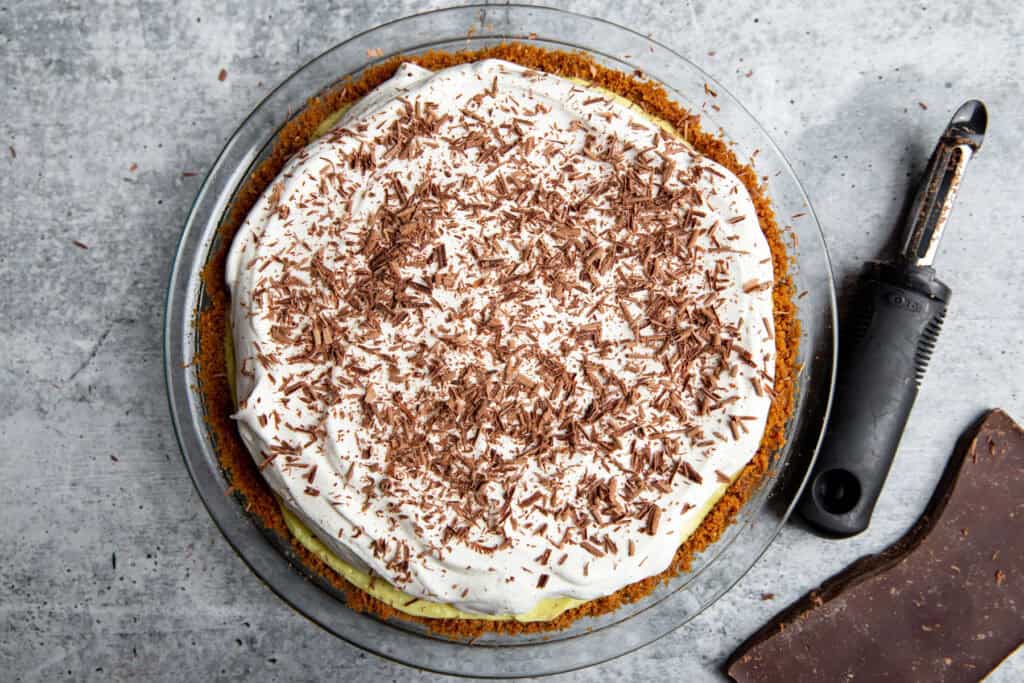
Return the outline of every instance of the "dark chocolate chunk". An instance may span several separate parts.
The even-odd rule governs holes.
[[[904,537],[881,553],[862,558],[781,613],[739,648],[726,665],[728,676],[740,683],[751,681],[938,681],[979,681],[1024,642],[1024,430],[999,409],[985,415],[977,427],[962,438],[922,518]]]

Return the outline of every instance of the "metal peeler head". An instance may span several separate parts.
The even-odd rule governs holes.
[[[968,162],[981,147],[987,126],[987,112],[984,104],[977,100],[969,100],[956,111],[942,135],[930,159],[923,182],[913,203],[901,251],[901,257],[905,264],[912,267],[929,267],[933,265],[938,246],[947,222]]]

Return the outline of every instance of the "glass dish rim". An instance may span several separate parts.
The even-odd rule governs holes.
[[[180,381],[172,354],[181,328],[174,325],[179,319],[172,308],[178,298],[188,299],[188,293],[178,293],[174,286],[186,273],[182,272],[187,237],[195,230],[196,211],[207,192],[211,191],[210,180],[219,169],[233,144],[247,126],[269,101],[312,66],[331,53],[374,33],[399,24],[446,13],[469,17],[483,10],[516,10],[563,15],[570,18],[603,24],[612,29],[629,34],[640,40],[657,46],[698,73],[753,123],[780,161],[800,193],[819,240],[828,282],[828,326],[831,332],[830,364],[827,380],[827,394],[820,427],[813,445],[810,461],[798,484],[797,491],[778,518],[774,531],[746,567],[737,575],[709,602],[703,605],[692,615],[651,639],[623,650],[601,655],[592,661],[575,665],[561,670],[567,671],[607,661],[634,651],[672,632],[713,604],[743,577],[763,554],[781,530],[797,501],[821,442],[830,411],[835,377],[836,350],[836,303],[831,264],[821,227],[805,191],[788,160],[770,135],[744,105],[703,69],[665,44],[614,22],[565,10],[537,5],[487,3],[437,9],[401,17],[370,28],[333,45],[300,66],[262,98],[231,134],[207,173],[190,209],[175,250],[165,305],[163,352],[167,393],[175,436],[190,476],[204,506],[231,547],[260,580],[298,612],[331,633],[360,648],[404,664],[409,664],[398,657],[347,637],[297,605],[295,600],[262,571],[241,548],[212,504],[188,455],[184,427],[183,415],[179,415],[175,390],[180,388]],[[379,59],[369,57],[354,73],[394,54],[415,52],[447,40],[447,36],[425,44],[407,45]],[[209,243],[201,243],[189,264],[193,275],[204,265],[209,255]],[[617,58],[590,47],[562,41],[563,45],[571,46],[589,53]],[[479,672],[467,673],[425,665],[432,670],[457,675],[486,675]],[[448,641],[434,641],[449,646],[470,647],[474,646]],[[638,613],[607,627],[612,628],[629,621]],[[238,187],[238,182],[229,182],[232,196]],[[503,37],[508,40],[527,38],[510,34]],[[280,558],[291,569],[289,559],[280,553]],[[417,634],[403,631],[407,637],[422,637]],[[666,83],[662,83],[671,93],[675,90]],[[535,645],[531,643],[515,646],[526,648]],[[586,633],[573,638],[587,638]]]

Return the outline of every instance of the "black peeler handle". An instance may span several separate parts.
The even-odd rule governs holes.
[[[951,290],[936,279],[931,267],[871,264],[860,281],[856,329],[838,381],[828,430],[799,509],[804,518],[818,529],[832,535],[849,537],[866,529],[889,470],[942,325]]]

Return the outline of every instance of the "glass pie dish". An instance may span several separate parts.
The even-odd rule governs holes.
[[[592,665],[635,650],[677,629],[712,604],[743,576],[778,534],[799,494],[822,437],[832,394],[835,347],[835,300],[831,270],[820,229],[803,190],[784,157],[755,119],[711,77],[663,44],[606,21],[537,6],[482,5],[429,12],[382,25],[339,44],[303,66],[264,99],[234,133],[205,178],[185,225],[169,282],[165,323],[165,369],[172,418],[184,459],[202,500],[229,543],[264,582],[297,610],[332,633],[357,646],[402,663],[448,674],[491,677],[518,677],[551,674]],[[799,295],[794,299],[800,324],[797,387],[794,409],[786,425],[787,443],[774,458],[767,476],[720,539],[695,558],[692,569],[662,584],[646,597],[606,615],[581,619],[558,632],[511,635],[489,633],[470,642],[445,639],[416,623],[382,619],[348,609],[342,594],[300,562],[287,541],[266,530],[228,493],[231,484],[218,459],[215,441],[205,421],[206,408],[195,363],[202,327],[195,325],[196,314],[210,304],[201,274],[212,255],[222,246],[218,230],[247,177],[271,153],[276,135],[309,98],[393,56],[481,48],[512,40],[523,41],[543,48],[583,52],[599,64],[626,73],[639,72],[665,87],[672,99],[700,116],[704,130],[719,131],[740,159],[756,158],[756,170],[765,180],[774,211],[790,236],[791,275]]]

